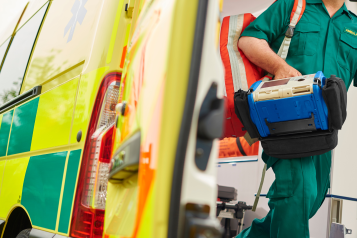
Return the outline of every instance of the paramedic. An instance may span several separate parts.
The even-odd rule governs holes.
[[[292,11],[294,0],[278,0],[246,28],[239,41],[239,47],[252,62],[274,75],[276,79],[315,73],[322,70],[327,78],[334,74],[344,80],[348,89],[355,75],[357,67],[357,16],[350,12],[346,7],[343,0],[306,0],[306,10],[295,28],[286,62],[276,54],[282,42],[290,21],[290,15]],[[323,202],[330,184],[331,151],[323,155],[285,160],[270,157],[263,153],[262,157],[268,168],[272,167],[276,178],[269,190],[268,194],[270,211],[265,218],[254,220],[250,228],[244,230],[236,237],[263,238],[305,238],[309,237],[309,219],[313,217]],[[353,86],[357,85],[356,79]]]

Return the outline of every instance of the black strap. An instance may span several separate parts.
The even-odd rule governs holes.
[[[238,136],[236,139],[236,142],[240,152],[243,156],[247,156],[247,155],[244,150],[240,141],[240,139]]]

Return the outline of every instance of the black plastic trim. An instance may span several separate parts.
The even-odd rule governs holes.
[[[167,237],[173,238],[177,238],[178,236],[179,215],[183,174],[185,159],[188,140],[191,127],[192,120],[197,91],[201,61],[205,29],[208,4],[209,1],[205,0],[199,0],[198,5],[194,38],[191,62],[185,105],[184,110],[177,147],[175,158],[174,168],[172,181],[168,229]]]
[[[240,141],[240,139],[238,136],[236,139],[236,143],[238,147],[239,150],[243,156],[247,156],[247,155],[244,150],[244,149]]]
[[[265,122],[268,127],[271,134],[272,135],[295,133],[311,131],[317,131],[314,120],[315,118],[313,113],[311,113],[311,118],[303,119],[288,121],[277,122],[269,123],[265,117]]]
[[[195,159],[195,163],[198,169],[204,172],[207,168],[213,144],[213,140],[222,136],[223,132],[224,108],[224,99],[217,99],[217,83],[212,83],[203,101],[200,109],[199,116],[197,132],[196,148]]]
[[[41,92],[42,86],[36,86],[30,90],[18,96],[6,103],[1,106],[0,107],[0,114],[26,101],[36,96],[41,94]]]
[[[112,169],[109,175],[109,180],[123,180],[130,176],[138,171],[140,157],[141,135],[140,130],[123,142],[120,146],[115,152],[112,158]]]

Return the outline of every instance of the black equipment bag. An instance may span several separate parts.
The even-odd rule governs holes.
[[[267,155],[282,159],[288,159],[311,156],[323,154],[335,148],[338,142],[338,130],[340,130],[347,117],[347,92],[345,84],[343,80],[333,75],[326,81],[325,85],[322,89],[322,94],[328,109],[329,130],[325,131],[320,130],[312,132],[297,133],[291,134],[271,135],[267,137],[261,137],[255,125],[251,119],[248,101],[248,94],[252,93],[252,88],[247,91],[239,90],[234,94],[235,112],[236,114],[243,124],[245,129],[251,138],[258,138],[261,142],[264,151]]]
[[[336,130],[340,130],[346,119],[347,115],[347,90],[344,82],[342,79],[338,78],[334,75],[330,75],[332,76],[327,80],[325,85],[322,89],[322,95],[328,108],[328,113],[329,127]]]
[[[235,200],[237,200],[237,189],[233,188],[235,187],[230,187],[218,185],[218,198],[223,202],[229,202]]]

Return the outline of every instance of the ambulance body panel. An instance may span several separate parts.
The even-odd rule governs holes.
[[[23,229],[32,227],[32,232],[44,234],[59,234],[63,236],[71,236],[73,212],[75,208],[74,202],[77,194],[78,182],[86,144],[88,127],[94,115],[100,117],[101,108],[93,109],[103,88],[102,81],[109,76],[113,78],[110,82],[119,84],[122,70],[121,62],[126,53],[125,48],[130,33],[132,16],[124,9],[129,0],[109,1],[69,0],[59,1],[31,0],[27,6],[19,5],[19,12],[24,11],[21,18],[19,14],[16,24],[10,22],[8,27],[14,30],[3,31],[8,35],[1,35],[0,47],[8,40],[3,64],[0,63],[0,74],[9,71],[7,60],[11,59],[12,43],[16,41],[17,34],[42,11],[44,14],[25,66],[25,72],[19,86],[19,94],[24,95],[34,87],[41,86],[41,93],[25,100],[1,111],[0,119],[0,178],[2,179],[0,191],[0,237],[14,237]],[[94,236],[93,225],[89,225],[90,237],[101,237],[100,233]],[[19,225],[19,218],[29,220]],[[2,102],[0,107],[6,103]]]
[[[195,163],[195,152],[199,147],[197,136],[197,128],[202,105],[208,95],[218,100],[223,98],[223,71],[218,51],[219,1],[193,1],[158,0],[145,2],[129,45],[122,78],[121,91],[122,95],[117,106],[118,121],[116,130],[113,163],[113,175],[109,178],[104,231],[104,235],[111,238],[124,237],[188,237],[185,233],[193,227],[187,227],[187,214],[191,205],[205,208],[203,214],[208,219],[203,219],[202,224],[207,224],[207,232],[219,232],[215,222],[215,200],[216,196],[215,165],[218,152],[217,140],[209,140],[207,165],[207,169],[200,170]],[[138,146],[135,139],[140,132],[140,157],[134,159],[127,148]],[[139,161],[137,167],[125,167],[125,163],[130,159]]]

